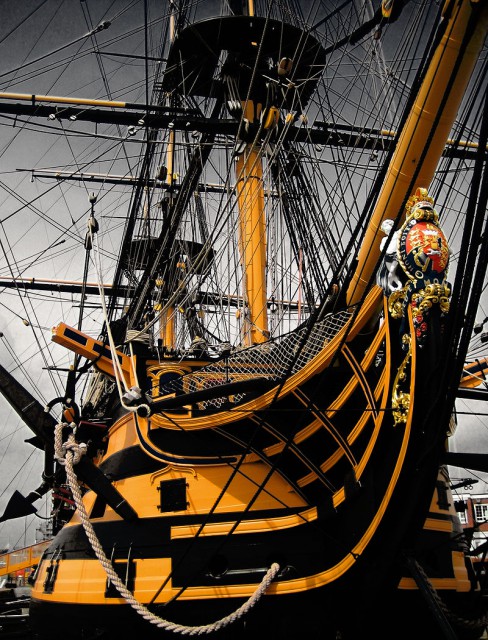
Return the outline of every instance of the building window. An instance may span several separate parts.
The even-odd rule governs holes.
[[[475,519],[477,523],[488,522],[488,504],[475,504],[474,507]]]
[[[466,510],[458,512],[459,519],[462,525],[468,524],[467,513],[467,511]]]

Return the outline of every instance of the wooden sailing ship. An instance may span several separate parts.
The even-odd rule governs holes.
[[[35,433],[33,444],[45,450],[44,484],[14,506],[14,517],[30,510],[41,495],[54,490],[58,531],[37,567],[30,610],[31,625],[40,637],[111,637],[126,632],[156,635],[193,634],[235,638],[260,632],[278,639],[293,637],[352,638],[365,631],[390,638],[392,617],[398,620],[395,637],[480,638],[487,621],[481,581],[475,573],[453,504],[446,464],[458,464],[447,444],[458,387],[471,390],[483,380],[484,361],[462,373],[486,264],[486,243],[475,244],[486,223],[486,116],[475,145],[449,137],[484,44],[488,17],[487,2],[447,1],[403,112],[398,133],[381,129],[342,128],[316,120],[313,127],[299,113],[319,111],[315,97],[334,52],[401,18],[404,2],[382,2],[374,16],[331,45],[310,27],[250,3],[241,11],[231,2],[228,13],[186,23],[174,3],[168,3],[168,52],[153,97],[146,104],[2,93],[1,112],[138,126],[145,134],[140,176],[122,178],[135,188],[111,286],[96,271],[104,321],[96,338],[79,325],[60,322],[52,329],[52,341],[74,354],[63,392],[43,406],[2,367],[0,379],[2,392]],[[356,224],[339,229],[339,215],[328,218],[324,212],[326,184],[315,192],[304,150],[306,145],[350,148],[361,154],[375,152],[380,138],[382,161]],[[450,282],[451,247],[431,188],[440,160],[445,156],[452,162],[469,162],[473,168],[465,220],[468,231],[457,249],[468,266]],[[92,195],[84,245],[87,263],[99,251],[99,199]],[[85,278],[81,286],[66,281],[56,286],[87,295],[96,287]],[[330,25],[345,7],[334,6],[321,24]],[[271,266],[290,279],[288,288],[276,283]],[[14,285],[33,290],[44,283],[16,279]],[[212,160],[215,151],[226,158],[225,173]],[[89,175],[70,172],[69,179],[89,180]]]

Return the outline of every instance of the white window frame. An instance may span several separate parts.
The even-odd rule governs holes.
[[[478,503],[474,505],[474,511],[475,521],[478,523],[488,522],[488,503]]]

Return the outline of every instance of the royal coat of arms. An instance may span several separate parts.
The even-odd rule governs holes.
[[[447,314],[449,307],[450,286],[447,281],[450,251],[446,237],[438,223],[438,215],[433,206],[433,200],[428,194],[426,189],[419,188],[407,205],[407,216],[403,225],[396,234],[396,256],[404,274],[403,279],[405,283],[403,287],[392,292],[389,298],[389,310],[395,318],[405,318],[407,305],[411,305],[417,342],[420,347],[424,344],[427,333],[429,312],[434,304],[440,305],[441,315]]]

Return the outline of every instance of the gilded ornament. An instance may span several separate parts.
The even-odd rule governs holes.
[[[401,386],[407,382],[407,367],[411,358],[411,338],[409,334],[403,334],[402,341],[407,352],[405,357],[398,369],[393,385],[392,400],[392,412],[394,420],[394,427],[402,423],[406,423],[409,409],[410,407],[410,394],[401,390]]]

